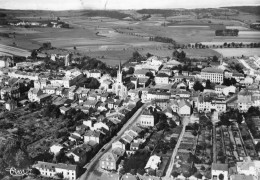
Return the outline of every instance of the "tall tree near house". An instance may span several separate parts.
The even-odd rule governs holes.
[[[193,87],[193,88],[195,91],[199,91],[203,92],[204,90],[204,88],[202,84],[198,81],[196,81]]]

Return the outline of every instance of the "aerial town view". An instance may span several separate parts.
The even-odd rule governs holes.
[[[0,180],[171,180],[260,180],[260,0],[98,0],[0,0]]]

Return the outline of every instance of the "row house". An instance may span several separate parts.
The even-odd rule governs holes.
[[[39,79],[39,73],[24,72],[22,71],[14,71],[12,72],[8,72],[8,76],[12,78],[25,79],[29,79],[35,81]]]
[[[101,131],[97,131],[87,130],[84,135],[84,143],[86,143],[90,141],[93,141],[99,144],[102,143],[102,140],[104,136],[103,137],[102,133],[99,132]]]
[[[97,70],[91,70],[87,71],[82,72],[88,77],[92,77],[98,79],[102,77],[102,75],[101,71]]]
[[[43,94],[44,94],[42,90],[41,89],[31,88],[30,89],[28,92],[28,99],[32,102],[38,101],[38,97]]]
[[[9,87],[10,86],[6,86],[2,88],[0,92],[1,94],[1,99],[3,99],[7,96],[11,98],[15,98],[16,99],[20,98],[20,91],[19,86],[15,86]]]
[[[34,83],[34,88],[41,89],[45,88],[49,83],[50,85],[50,82],[45,79],[38,79],[40,80],[35,80]]]
[[[87,144],[82,144],[84,145],[75,148],[71,150],[67,153],[66,154],[67,157],[73,157],[73,158],[75,162],[80,164],[83,165],[91,158],[92,152],[92,147]]]
[[[147,100],[160,99],[170,99],[171,93],[158,90],[157,91],[152,89],[150,89],[147,94],[146,100],[147,98]]]
[[[118,164],[119,166],[120,161],[124,155],[125,153],[126,152],[122,149],[120,148],[116,148],[111,151],[107,152],[100,158],[99,163],[99,167],[106,170],[117,170],[118,168]]]
[[[51,163],[39,161],[38,160],[37,164],[33,165],[33,167],[39,170],[41,175],[45,177],[51,177],[51,178],[55,177],[56,174],[59,173],[63,175],[64,179],[72,180],[76,180],[76,179],[78,176],[78,169],[77,165],[65,164],[61,163],[55,164],[57,163]]]
[[[156,123],[153,115],[150,111],[149,109],[147,109],[143,110],[143,111],[138,121],[138,122],[141,126],[148,127],[154,127],[155,123]]]
[[[46,86],[43,90],[44,93],[47,94],[56,94],[56,91],[57,87],[50,86]]]
[[[191,104],[186,100],[182,99],[180,100],[172,100],[169,104],[173,112],[175,112],[180,116],[184,117],[185,116],[190,116],[192,112],[192,108]]]
[[[211,111],[213,97],[204,95],[201,94],[198,98],[197,102],[196,105],[197,103],[197,108],[198,112],[202,112],[206,111],[207,112]]]
[[[147,74],[148,73],[150,73],[150,70],[146,69],[136,69],[134,72],[134,76],[138,78],[147,77],[148,77]]]
[[[155,78],[155,84],[169,84],[169,76],[167,74],[163,73],[160,73],[156,75]]]

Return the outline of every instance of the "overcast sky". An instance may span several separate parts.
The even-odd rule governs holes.
[[[9,9],[24,9],[57,10],[63,10],[86,9],[105,9],[105,3],[106,5],[106,9],[132,9],[167,8],[204,8],[213,7],[230,6],[253,5],[260,5],[260,0],[0,0],[0,8]]]

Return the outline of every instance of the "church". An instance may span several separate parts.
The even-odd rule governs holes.
[[[112,90],[115,94],[121,98],[126,98],[128,94],[127,89],[127,87],[123,84],[122,79],[122,72],[121,67],[121,63],[120,61],[119,68],[117,74],[117,78],[115,83],[113,84],[112,89]]]

